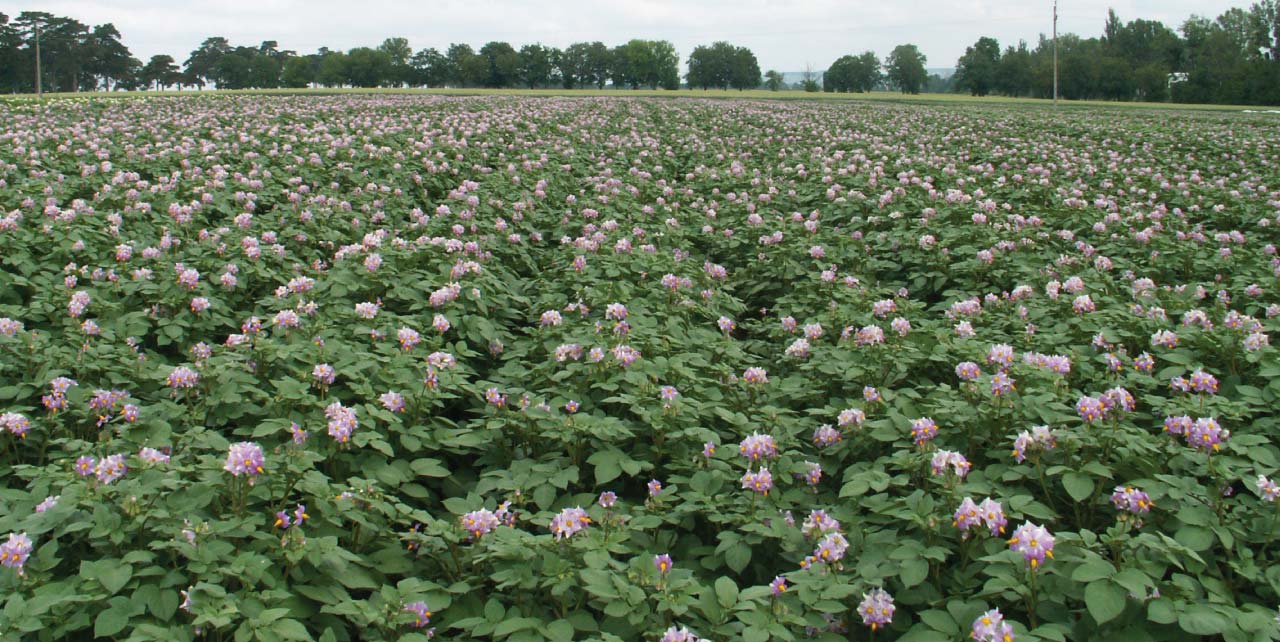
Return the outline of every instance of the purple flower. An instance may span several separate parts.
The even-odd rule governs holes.
[[[617,498],[616,492],[608,491],[604,491],[599,495],[598,504],[602,507],[607,509],[611,508],[616,504]]]
[[[1194,421],[1188,416],[1170,416],[1165,418],[1164,423],[1164,431],[1172,435],[1179,435],[1187,433],[1194,426]]]
[[[753,463],[762,459],[771,459],[777,456],[778,451],[773,437],[766,434],[755,433],[745,438],[740,444],[739,450],[741,455]]]
[[[802,476],[810,486],[816,486],[821,480],[823,472],[821,465],[815,462],[805,462],[805,466],[807,467],[807,472]]]
[[[890,623],[896,608],[890,594],[878,587],[863,595],[863,600],[857,609],[862,618],[864,624],[868,626],[874,631]]]
[[[199,383],[200,376],[197,372],[184,366],[178,366],[168,375],[167,384],[170,388],[179,389],[187,389],[195,387]]]
[[[1196,420],[1189,430],[1184,435],[1186,441],[1189,446],[1207,452],[1215,452],[1220,450],[1220,444],[1230,438],[1230,432],[1222,428],[1214,418],[1201,418]]]
[[[812,439],[815,445],[826,447],[841,441],[843,437],[840,431],[837,430],[828,424],[824,424],[816,428]]]
[[[262,449],[258,444],[251,442],[237,442],[229,447],[228,455],[223,468],[235,477],[248,476],[251,482],[259,475],[264,474],[264,457]]]
[[[856,408],[850,408],[840,412],[837,418],[837,424],[841,429],[852,425],[859,428],[866,420],[866,415],[863,410]]]
[[[1196,370],[1189,376],[1189,383],[1192,390],[1198,393],[1205,393],[1216,394],[1218,387],[1218,380],[1212,375],[1201,370]]]
[[[139,459],[145,462],[153,464],[166,464],[170,462],[170,456],[159,450],[149,447],[143,447],[138,454]]]
[[[665,575],[672,569],[672,558],[667,554],[659,554],[654,557],[654,565],[661,575]]]
[[[971,638],[977,642],[1013,642],[1014,638],[1012,626],[1006,623],[1002,615],[998,609],[992,609],[979,616],[972,624]]]
[[[863,393],[864,400],[868,403],[875,403],[881,401],[881,394],[876,388],[869,386],[864,386]]]
[[[25,437],[30,428],[30,422],[24,415],[17,413],[7,412],[0,415],[0,428],[6,429],[11,433],[21,438]]]
[[[581,507],[565,508],[552,519],[549,527],[556,539],[566,539],[583,530],[591,523],[591,519]]]
[[[95,475],[99,482],[105,484],[109,484],[119,479],[127,472],[127,468],[124,455],[117,454],[105,457],[98,462],[95,468]]]
[[[970,497],[965,497],[953,515],[953,525],[961,531],[963,537],[968,537],[968,530],[981,522],[981,513],[978,507]]]
[[[995,344],[991,346],[986,357],[987,364],[1003,370],[1011,366],[1015,358],[1015,354],[1013,348],[1007,344]]]
[[[650,497],[655,497],[659,495],[662,491],[662,485],[660,481],[655,479],[650,481],[647,485],[648,491]]]
[[[628,345],[619,345],[611,349],[612,354],[622,367],[628,367],[643,356],[640,351]]]
[[[1152,347],[1161,346],[1169,348],[1177,347],[1178,339],[1177,335],[1172,332],[1165,330],[1159,330],[1151,336],[1150,340]]]
[[[1129,486],[1117,486],[1111,497],[1111,501],[1117,510],[1137,515],[1147,513],[1153,505],[1147,493]]]
[[[1275,502],[1280,496],[1280,485],[1263,475],[1259,475],[1256,482],[1257,489],[1263,500],[1269,502]]]
[[[911,432],[914,443],[918,446],[923,445],[935,438],[938,433],[938,429],[936,423],[931,418],[926,417],[917,419],[911,421]]]
[[[770,582],[769,587],[773,596],[778,597],[785,593],[788,587],[785,577],[777,576]]]
[[[840,528],[840,524],[836,519],[832,518],[823,510],[819,509],[814,509],[806,518],[802,524],[802,533],[806,536],[811,536],[815,534],[823,534],[831,531],[835,531]]]
[[[479,540],[482,536],[487,534],[500,525],[500,521],[496,515],[491,511],[482,508],[478,510],[466,513],[459,519],[462,526],[470,535],[474,539]]]
[[[325,415],[328,419],[328,434],[336,441],[342,444],[348,443],[352,434],[359,424],[355,409],[343,407],[340,401],[335,401],[325,408]]]
[[[1115,387],[1103,393],[1100,399],[1102,402],[1106,411],[1117,409],[1123,412],[1131,412],[1136,409],[1136,402],[1132,394],[1122,387]]]
[[[33,548],[32,542],[25,532],[20,533],[11,533],[8,539],[4,544],[0,544],[0,565],[16,569],[19,576],[24,575],[24,566]]]
[[[749,471],[744,474],[741,479],[742,488],[750,490],[762,495],[767,495],[773,486],[773,480],[771,474],[767,467],[763,467],[757,472],[753,472]]]
[[[960,478],[964,478],[967,474],[971,466],[970,462],[960,453],[946,450],[941,450],[933,455],[931,462],[931,468],[934,475],[945,475],[949,466],[954,474]]]
[[[992,396],[1000,397],[1016,390],[1016,381],[1005,372],[997,372],[992,376],[990,384]]]
[[[403,351],[410,351],[421,342],[421,335],[414,329],[406,327],[402,327],[397,332],[397,338]]]
[[[90,456],[81,456],[76,460],[74,468],[77,474],[82,477],[86,477],[94,474],[97,463],[96,459]]]
[[[704,445],[702,453],[704,457],[709,459],[715,455],[716,449],[716,443],[709,441],[704,443]]]
[[[336,377],[336,373],[333,367],[328,364],[319,364],[313,367],[312,376],[317,382],[323,386],[328,386],[332,385]]]
[[[679,395],[679,390],[674,386],[666,385],[661,387],[659,392],[661,400],[664,402],[664,406],[668,405],[676,399]]]
[[[703,642],[703,640],[692,633],[686,627],[680,627],[670,626],[664,633],[658,642]]]
[[[1056,447],[1056,438],[1052,431],[1046,426],[1034,426],[1031,431],[1023,431],[1015,437],[1013,455],[1018,463],[1025,461],[1028,451],[1048,451]]]
[[[36,513],[43,513],[55,507],[60,499],[60,496],[49,496],[40,502],[34,509]]]
[[[957,365],[955,369],[956,376],[963,381],[976,381],[982,374],[980,367],[975,362],[967,361]]]
[[[987,526],[992,536],[996,536],[1004,533],[1007,525],[1007,520],[1004,514],[1002,504],[987,497],[978,507],[983,523]]]
[[[746,383],[754,385],[762,385],[768,383],[767,373],[763,368],[755,367],[750,367],[745,370],[742,376],[742,378]]]
[[[847,540],[840,532],[830,532],[817,545],[812,556],[813,561],[821,562],[830,564],[842,560],[846,552],[849,545]]]
[[[1047,557],[1052,558],[1052,551],[1055,539],[1044,527],[1036,525],[1030,522],[1024,522],[1018,529],[1014,531],[1013,536],[1008,542],[1012,550],[1021,554],[1030,565],[1033,570],[1042,565]]]
[[[388,410],[392,412],[404,412],[406,407],[405,399],[402,395],[396,392],[392,391],[383,394],[379,396],[380,403]]]
[[[425,602],[421,601],[416,601],[405,605],[403,611],[414,616],[414,621],[410,624],[415,628],[422,628],[429,624],[432,613]]]
[[[1077,412],[1085,423],[1091,424],[1100,420],[1104,417],[1105,412],[1105,408],[1102,401],[1096,397],[1085,396],[1080,398],[1076,406]]]

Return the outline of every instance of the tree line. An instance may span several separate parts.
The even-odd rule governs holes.
[[[1085,38],[1070,34],[1058,37],[1059,91],[1062,98],[1132,101],[1280,105],[1280,1],[1263,0],[1246,9],[1231,8],[1214,19],[1192,16],[1176,31],[1157,21],[1137,19],[1124,23],[1113,10],[1109,11],[1101,37]],[[956,86],[977,96],[992,94],[1012,96],[1051,97],[1053,93],[1052,76],[1053,42],[1042,36],[1033,49],[1024,42],[1001,49],[997,39],[983,36],[957,60]]]
[[[406,38],[389,38],[376,47],[358,47],[345,51],[322,48],[308,55],[281,49],[276,41],[267,40],[256,46],[234,45],[225,37],[209,37],[180,64],[172,55],[155,55],[144,63],[132,55],[113,23],[94,26],[44,12],[23,12],[13,19],[0,12],[0,92],[29,93],[35,90],[35,34],[40,33],[42,86],[50,92],[184,88],[258,89],[319,87],[662,88],[785,89],[784,75],[773,69],[762,74],[753,51],[723,41],[697,47],[690,53],[682,83],[679,55],[670,41],[635,39],[613,47],[598,41],[574,43],[564,48],[492,41],[477,50],[464,42],[414,51]],[[1280,104],[1280,0],[1260,0],[1248,9],[1232,8],[1213,20],[1193,15],[1176,31],[1157,21],[1138,19],[1123,23],[1113,10],[1108,13],[1102,35],[1088,39],[1069,33],[1058,37],[1059,91],[1062,98],[1252,104]],[[960,56],[952,79],[926,74],[926,56],[913,44],[898,45],[882,62],[873,51],[840,56],[819,76],[808,70],[797,87],[810,91],[851,92],[894,89],[908,93],[924,91],[965,91],[978,96],[994,94],[1048,98],[1053,95],[1053,41],[1042,34],[1033,49],[1025,41],[1002,49],[995,38],[981,37]]]

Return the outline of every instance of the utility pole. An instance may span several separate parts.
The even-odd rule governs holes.
[[[1053,12],[1053,95],[1054,107],[1057,108],[1059,95],[1058,92],[1058,48],[1057,43],[1058,1],[1054,0]]]
[[[41,68],[40,45],[40,38],[39,21],[34,24],[35,30],[35,62],[36,86],[38,102],[42,102],[42,87]]]

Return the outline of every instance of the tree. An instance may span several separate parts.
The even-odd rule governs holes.
[[[412,84],[416,86],[437,87],[444,87],[450,80],[450,63],[446,56],[434,48],[428,48],[415,53],[409,62],[414,72]]]
[[[316,71],[312,60],[313,56],[291,57],[285,63],[281,76],[281,84],[288,88],[304,88],[310,86],[316,79]]]
[[[1000,58],[996,71],[994,85],[997,92],[1007,96],[1025,96],[1031,93],[1033,85],[1033,59],[1025,41],[1020,41],[1017,49],[1012,46],[1008,47]]]
[[[397,86],[411,83],[414,71],[410,64],[410,60],[413,54],[412,50],[407,39],[402,37],[386,38],[377,50],[386,54],[391,62],[391,68],[387,79],[388,83]]]
[[[143,68],[140,73],[140,78],[145,86],[153,86],[158,89],[166,89],[180,80],[179,69],[172,56],[162,54],[153,56]]]
[[[348,84],[353,87],[369,88],[383,86],[394,82],[393,74],[394,68],[392,58],[387,52],[367,47],[358,47],[348,51],[346,59],[346,79]]]
[[[927,58],[914,44],[904,44],[896,47],[886,59],[885,64],[887,80],[903,93],[912,94],[918,94],[927,77],[925,69]]]
[[[585,65],[580,71],[583,84],[594,83],[598,89],[603,89],[608,81],[613,65],[613,53],[603,42],[594,41],[587,46],[585,54]]]
[[[972,96],[986,96],[994,89],[997,82],[1000,58],[1000,47],[998,41],[989,37],[981,37],[975,44],[967,48],[963,56],[957,61],[956,78],[957,87],[968,90]]]
[[[761,74],[757,58],[751,50],[745,47],[737,47],[733,53],[730,66],[729,83],[732,88],[740,90],[759,88],[761,82]]]
[[[689,72],[685,75],[690,87],[711,88],[728,88],[745,89],[758,87],[760,83],[760,72],[758,62],[754,54],[748,48],[735,46],[727,42],[719,41],[707,46],[699,46],[694,49],[688,60]]]
[[[525,86],[531,89],[537,87],[544,87],[550,84],[552,75],[555,68],[552,60],[555,50],[538,44],[529,44],[522,47],[518,52],[519,60],[519,76]]]
[[[108,23],[94,27],[90,37],[91,56],[84,70],[94,78],[94,89],[100,83],[109,91],[113,83],[117,84],[129,71],[129,62],[132,56],[129,50],[121,41],[121,34],[112,23]]]
[[[209,37],[196,50],[192,51],[184,65],[188,73],[200,79],[201,85],[212,83],[221,87],[218,71],[221,59],[231,51],[231,47],[227,39],[223,37]]]
[[[487,87],[500,88],[516,86],[520,78],[520,57],[516,50],[507,42],[492,41],[483,45],[478,54],[485,62],[487,66],[487,74],[483,84]]]
[[[778,91],[784,86],[785,82],[783,74],[775,70],[770,70],[765,73],[764,86],[770,91]]]
[[[471,61],[477,58],[471,46],[464,43],[455,43],[450,45],[445,54],[448,62],[447,73],[447,83],[456,86],[477,86],[483,83],[484,77],[487,73],[487,65],[482,62],[480,66],[485,67],[479,75],[468,74],[468,67],[476,67]]]
[[[823,75],[823,91],[846,92],[869,92],[881,81],[880,61],[874,52],[868,51],[857,56],[847,55],[836,60]]]

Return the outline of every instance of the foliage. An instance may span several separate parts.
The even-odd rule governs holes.
[[[919,93],[928,78],[925,69],[927,58],[914,44],[897,45],[884,62],[885,77],[889,84],[903,93],[914,94]]]
[[[1280,576],[1276,543],[1278,435],[1276,243],[1280,143],[1263,115],[1182,112],[1176,123],[1149,111],[1039,110],[856,103],[335,96],[0,102],[0,240],[0,565],[0,635],[24,639],[422,640],[428,638],[508,640],[678,640],[681,626],[707,639],[840,639],[845,630],[882,639],[959,639],[1004,627],[1019,640],[1274,638]]]

